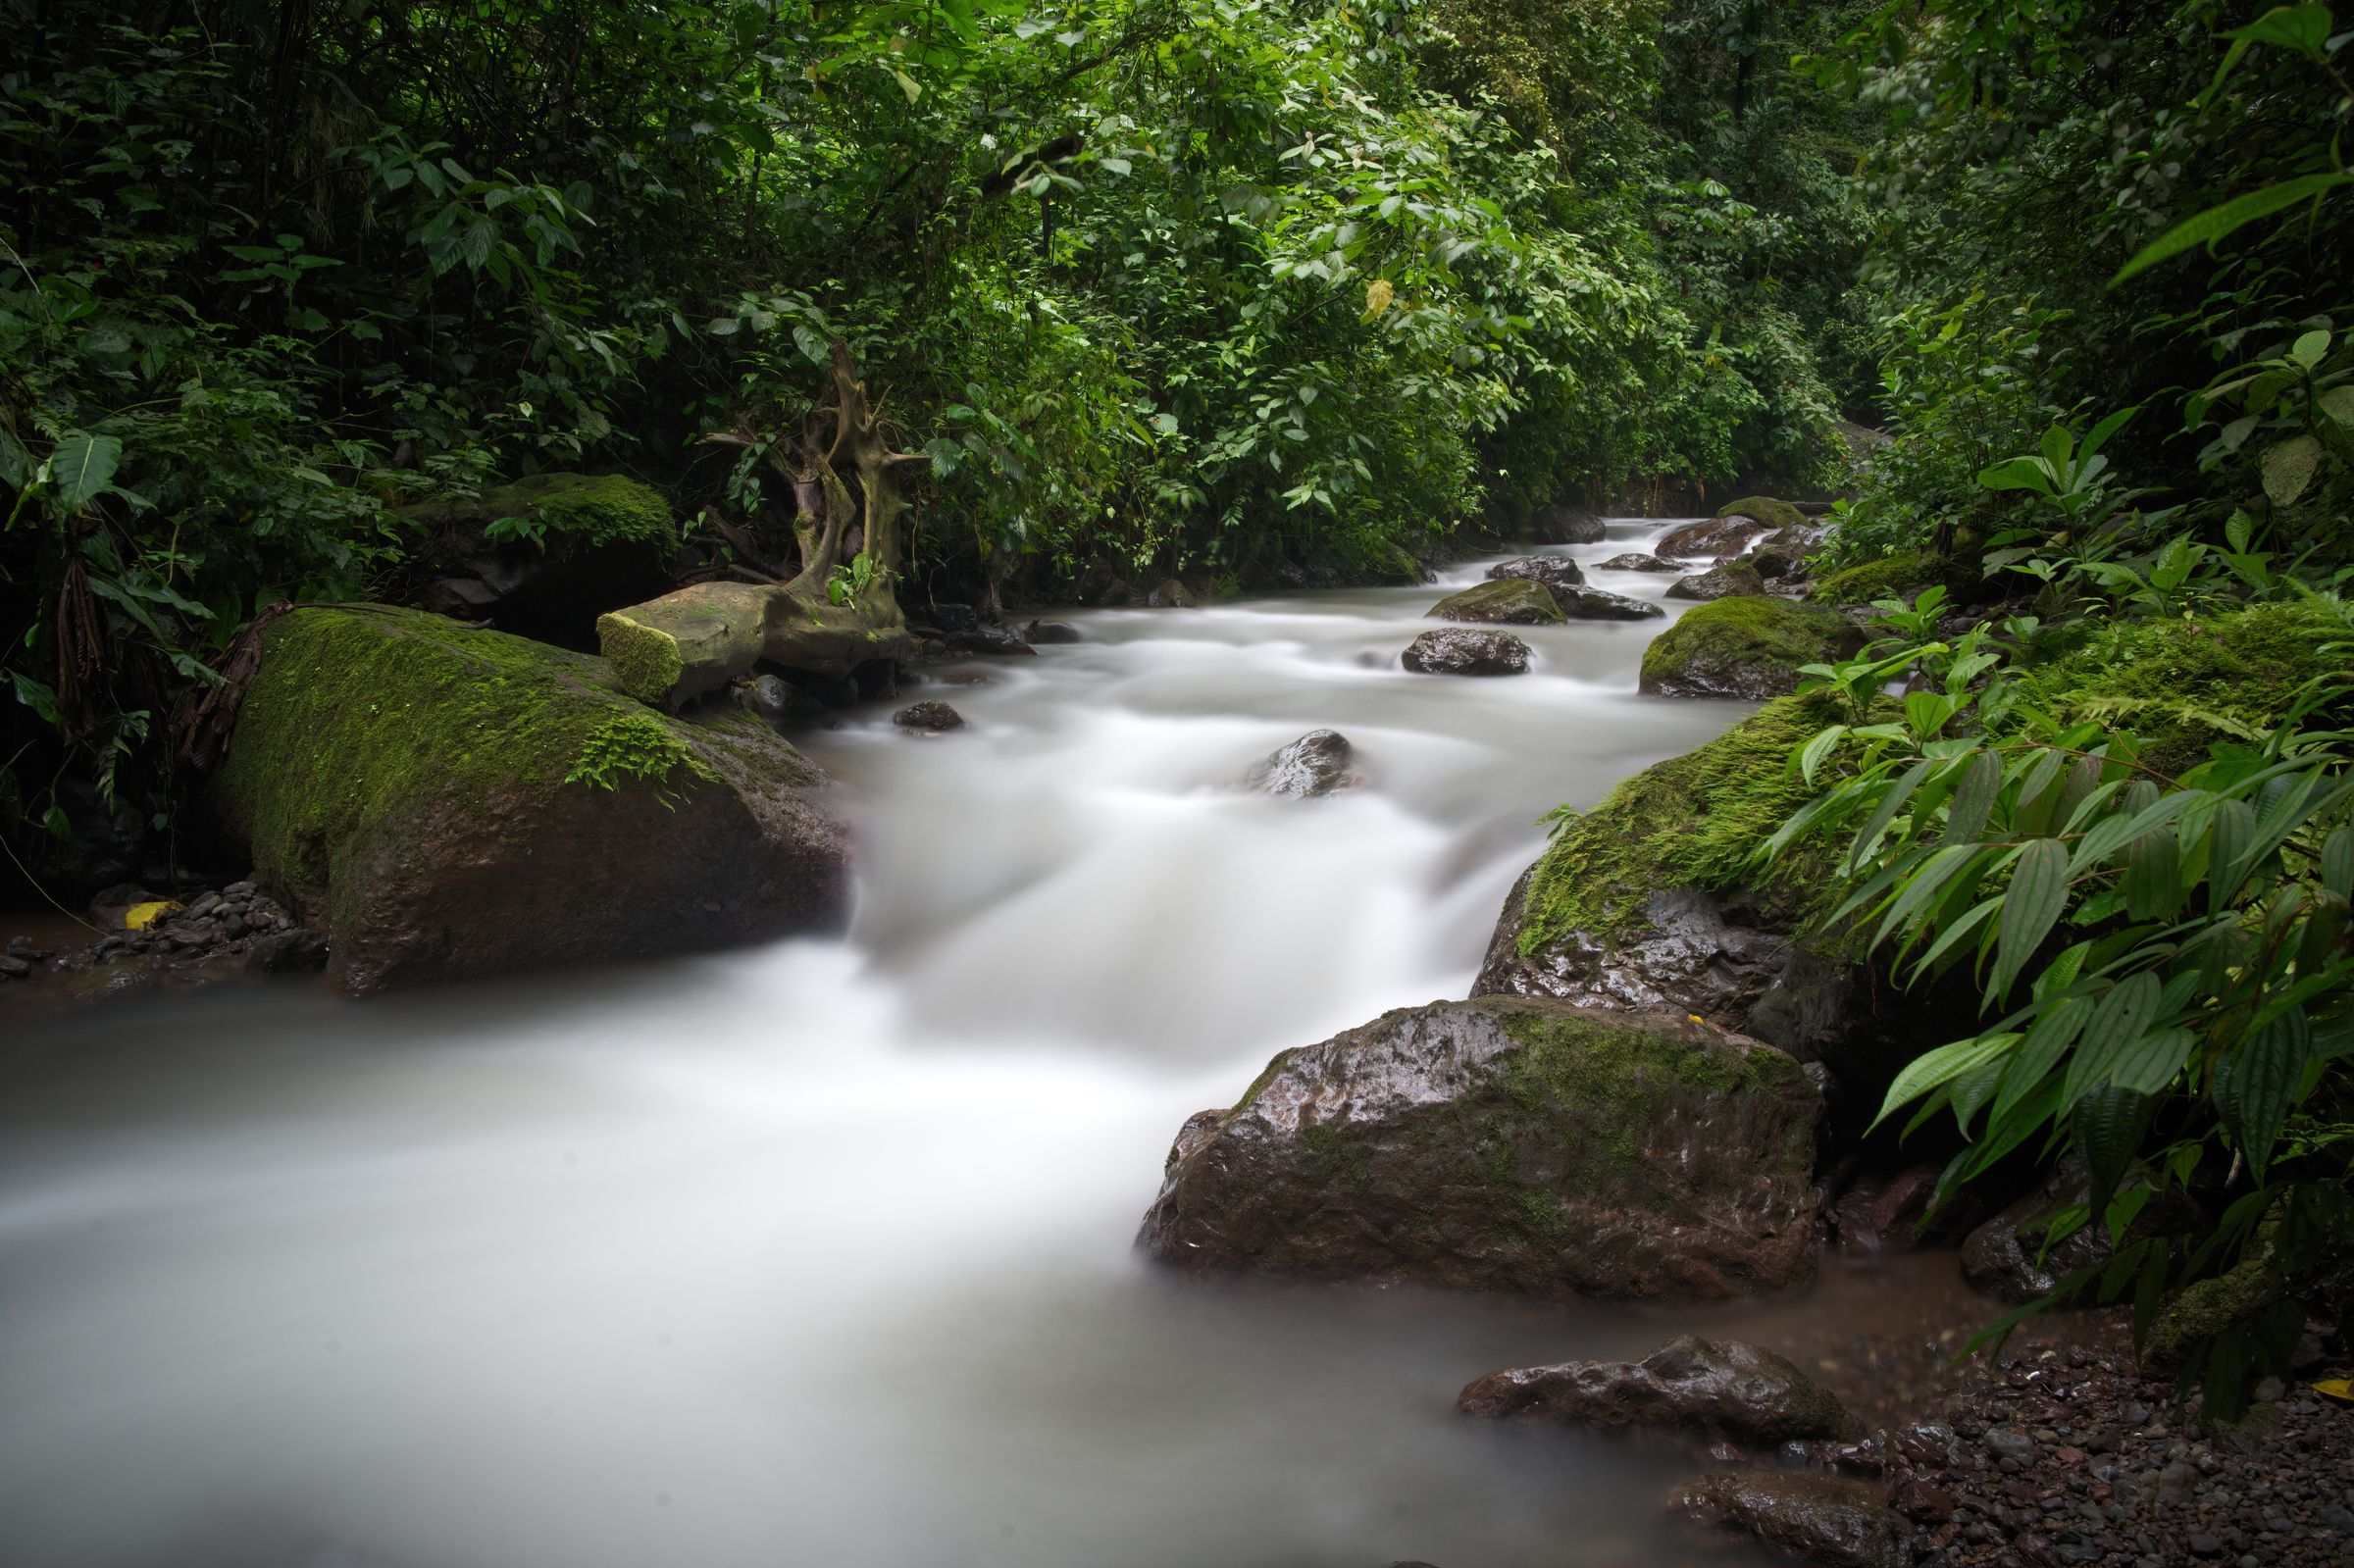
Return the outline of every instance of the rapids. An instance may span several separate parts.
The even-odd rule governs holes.
[[[1398,1290],[1187,1284],[1145,1265],[1130,1243],[1185,1115],[1234,1098],[1273,1051],[1467,986],[1507,887],[1543,842],[1539,816],[1719,733],[1745,706],[1638,698],[1636,664],[1663,622],[1514,629],[1537,652],[1533,675],[1487,681],[1409,676],[1395,661],[1437,596],[1484,576],[1485,560],[1423,587],[1272,595],[1197,611],[1072,614],[1086,639],[909,689],[954,702],[970,727],[939,737],[898,734],[881,704],[795,738],[841,781],[861,839],[860,903],[850,938],[349,1005],[299,986],[234,986],[10,1023],[0,1058],[0,1563],[420,1568],[795,1564],[881,1568],[1367,1568],[1410,1558],[1460,1568],[1658,1563],[1672,1558],[1658,1505],[1677,1467],[1555,1433],[1482,1431],[1452,1417],[1455,1390],[1497,1365],[1644,1349],[1676,1323],[1726,1322],[1729,1308],[1663,1318]],[[1354,740],[1371,787],[1325,800],[1270,801],[1236,787],[1255,758],[1327,725]],[[1669,525],[1620,520],[1583,561],[1645,546]],[[1657,598],[1671,579],[1609,572],[1597,585]]]

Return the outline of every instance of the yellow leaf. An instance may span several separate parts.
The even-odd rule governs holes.
[[[1706,1020],[1699,1015],[1693,1014],[1687,1014],[1688,1020],[1696,1024],[1705,1024]]]
[[[166,916],[182,908],[179,901],[159,900],[137,904],[127,909],[123,917],[126,930],[144,931]]]
[[[1389,280],[1376,278],[1367,285],[1365,311],[1360,321],[1367,323],[1375,321],[1389,308],[1395,296],[1394,286]]]
[[[2332,1379],[2315,1382],[2311,1386],[2316,1391],[2330,1399],[2344,1403],[2354,1403],[2354,1384],[2345,1379]]]

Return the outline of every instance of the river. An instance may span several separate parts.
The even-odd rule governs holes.
[[[1527,630],[1535,673],[1488,681],[1407,675],[1395,660],[1440,593],[1484,577],[1484,560],[1428,586],[1264,596],[1197,611],[1073,614],[1086,640],[910,689],[954,702],[970,727],[939,737],[896,733],[882,707],[797,738],[842,782],[862,840],[859,904],[850,938],[349,1005],[301,986],[230,986],[18,1022],[0,1064],[0,1564],[462,1568],[846,1564],[854,1568],[1376,1568],[1403,1558],[1471,1568],[1672,1562],[1658,1504],[1675,1466],[1556,1433],[1481,1430],[1452,1417],[1454,1391],[1498,1365],[1645,1349],[1663,1319],[1426,1292],[1187,1283],[1151,1267],[1130,1245],[1180,1122],[1240,1092],[1272,1051],[1467,987],[1504,893],[1543,841],[1539,816],[1720,732],[1745,706],[1639,698],[1635,670],[1660,621]],[[1324,801],[1274,801],[1236,787],[1255,758],[1318,726],[1352,737],[1370,786]],[[1582,561],[1643,547],[1668,524],[1620,520]],[[1656,598],[1671,579],[1608,572],[1598,585]]]

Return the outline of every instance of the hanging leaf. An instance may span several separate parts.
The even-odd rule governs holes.
[[[2008,992],[2014,981],[2056,923],[2068,900],[2068,849],[2059,839],[2038,838],[2023,849],[2003,902],[1996,962],[1988,983],[1989,994],[1998,998]]]
[[[2126,263],[2111,279],[2111,286],[2197,245],[2214,243],[2248,224],[2353,181],[2354,174],[2333,173],[2300,177],[2243,195],[2176,224]]]
[[[2216,1064],[2213,1090],[2217,1108],[2259,1180],[2290,1107],[2294,1104],[2308,1050],[2308,1030],[2301,1010],[2292,1010],[2221,1057]]]
[[[2091,1090],[2075,1102],[2071,1118],[2071,1135],[2085,1166],[2089,1182],[2088,1206],[2095,1215],[2105,1212],[2119,1184],[2138,1150],[2150,1118],[2151,1102],[2145,1095],[2106,1085]]]
[[[2266,451],[2261,465],[2265,491],[2276,507],[2285,508],[2293,504],[2306,488],[2322,455],[2322,447],[2317,437],[2307,432],[2274,445]]]
[[[77,514],[99,495],[107,490],[121,463],[123,448],[120,438],[75,430],[60,438],[50,460],[50,481],[60,503],[69,514]]]

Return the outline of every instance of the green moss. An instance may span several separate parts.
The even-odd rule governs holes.
[[[1952,575],[1949,563],[1928,554],[1899,554],[1867,562],[1824,578],[1816,584],[1813,596],[1817,603],[1835,606],[1871,604],[1884,599],[1900,599],[1913,592],[1938,582],[1948,582]]]
[[[2283,714],[2300,688],[2318,676],[2345,673],[2345,655],[2323,652],[2325,644],[2349,638],[2347,628],[2322,606],[2290,602],[2253,606],[2211,618],[2118,621],[2092,632],[2074,650],[2029,676],[2028,699],[2066,721],[2109,721],[2143,737],[2149,765],[2175,774],[2205,759],[2212,744],[2245,742]]]
[[[659,787],[675,779],[678,751],[692,750],[702,729],[654,714],[623,692],[603,661],[419,612],[372,606],[298,608],[268,630],[263,662],[244,698],[229,754],[211,782],[210,802],[228,830],[250,845],[257,870],[274,884],[314,896],[331,885],[339,901],[354,879],[334,875],[343,857],[368,854],[383,825],[447,807],[479,815],[510,800],[554,793],[624,726],[644,757],[657,747],[643,727],[662,732],[658,747],[671,761],[658,782],[637,774],[615,778],[614,787]]]
[[[666,631],[646,626],[617,611],[599,617],[597,624],[600,646],[623,689],[644,702],[660,704],[676,689],[684,670],[684,661],[676,637]]]
[[[2247,1258],[2226,1274],[2187,1286],[2166,1308],[2152,1325],[2144,1354],[2152,1368],[2170,1372],[2182,1367],[2190,1356],[2218,1335],[2250,1322],[2281,1295],[2283,1288],[2276,1268],[2261,1254]]]
[[[638,712],[611,718],[592,732],[564,782],[616,790],[627,781],[645,782],[664,791],[685,774],[684,783],[718,782],[718,776],[678,733],[648,712]]]
[[[1784,528],[1805,525],[1807,515],[1792,503],[1767,496],[1749,496],[1731,502],[1720,508],[1716,517],[1747,516],[1777,530]]]
[[[485,520],[514,517],[527,519],[544,531],[552,555],[562,545],[577,548],[635,543],[666,547],[676,540],[669,505],[657,491],[626,476],[556,473],[531,477],[485,492],[469,511]]]
[[[1596,807],[1565,822],[1533,870],[1519,935],[1520,951],[1531,954],[1582,929],[1606,939],[1641,928],[1652,892],[1683,886],[1751,888],[1766,900],[1768,917],[1795,921],[1824,895],[1828,883],[1822,858],[1801,844],[1764,869],[1748,864],[1754,849],[1815,792],[1786,768],[1791,751],[1840,716],[1820,698],[1778,698],[1712,742],[1623,782]]]
[[[1853,634],[1854,629],[1844,617],[1827,610],[1768,596],[1736,595],[1702,604],[1687,612],[1646,648],[1642,664],[1642,689],[1653,690],[1679,676],[1717,676],[1737,669],[1773,673],[1784,692],[1794,687],[1799,667],[1830,659]]]

